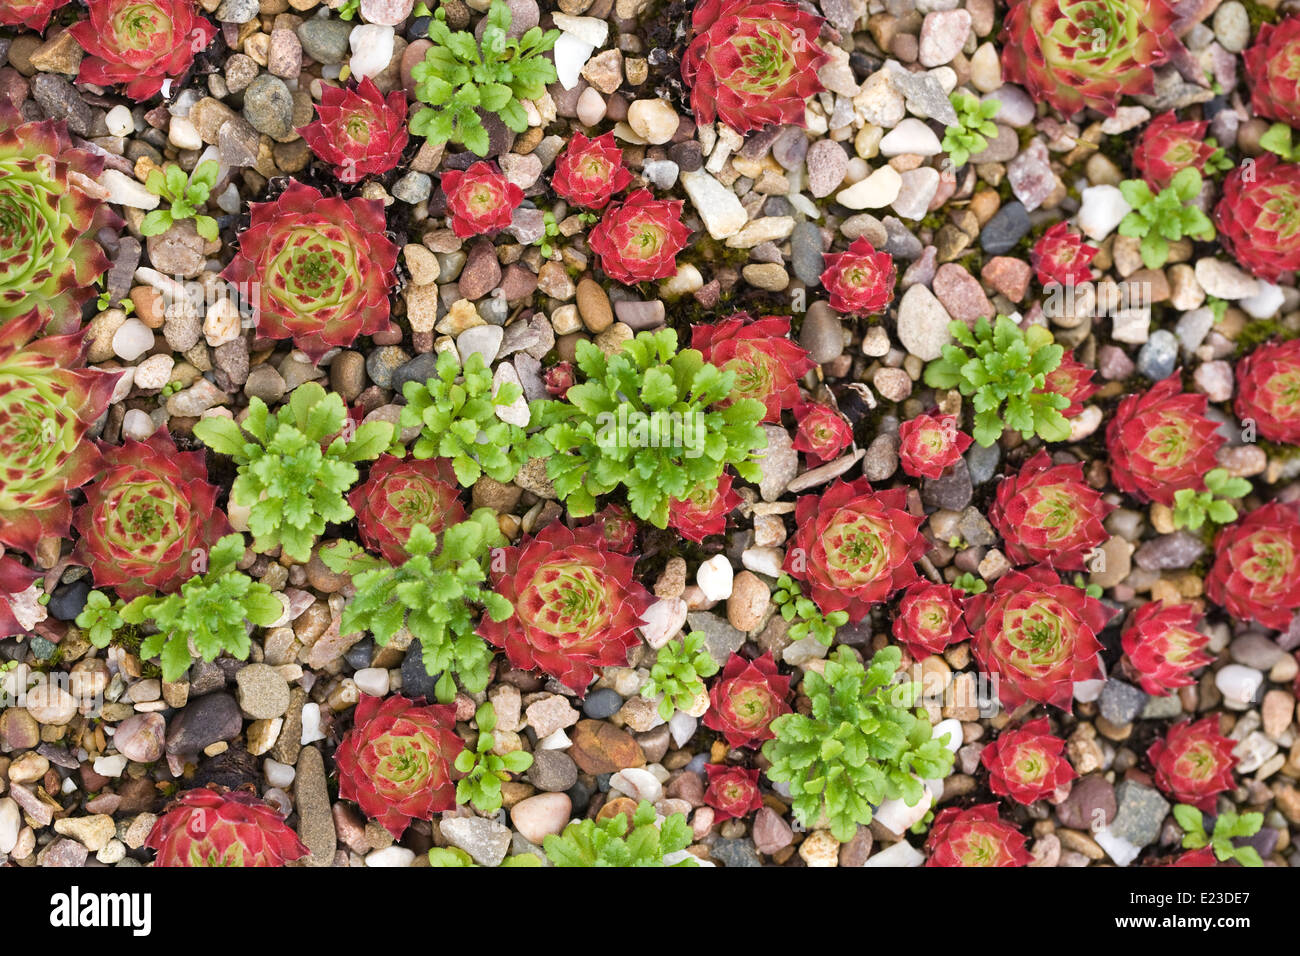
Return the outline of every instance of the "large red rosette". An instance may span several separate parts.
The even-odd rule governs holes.
[[[505,547],[499,560],[505,569],[491,573],[494,588],[513,605],[514,614],[500,623],[484,614],[477,632],[493,645],[504,648],[511,663],[520,669],[541,669],[582,696],[595,676],[594,667],[626,665],[629,650],[641,642],[636,630],[653,599],[634,575],[635,558],[612,551],[599,526],[589,524],[575,531],[556,521],[518,547]]]
[[[612,131],[591,140],[580,132],[574,132],[567,147],[556,160],[551,184],[556,193],[569,202],[582,207],[595,210],[603,209],[614,195],[627,187],[632,181],[632,175],[624,165],[622,150],[616,146]]]
[[[1280,161],[1271,152],[1248,164],[1241,164],[1230,171],[1223,182],[1221,198],[1214,210],[1214,222],[1220,240],[1241,266],[1256,276],[1272,283],[1300,268],[1300,165]]]
[[[1215,454],[1224,441],[1217,424],[1205,415],[1208,402],[1204,394],[1182,393],[1180,376],[1176,372],[1144,393],[1126,397],[1120,404],[1106,431],[1112,481],[1119,489],[1143,501],[1153,500],[1169,506],[1173,505],[1175,492],[1182,489],[1201,489],[1206,473],[1217,465]]]
[[[1253,420],[1260,436],[1269,441],[1300,445],[1300,338],[1285,342],[1271,342],[1260,345],[1238,362],[1236,369],[1237,390],[1234,409],[1239,420]]]
[[[769,726],[776,717],[792,712],[787,702],[792,678],[780,674],[771,653],[767,652],[750,662],[734,652],[709,690],[710,706],[703,716],[703,723],[708,728],[722,733],[731,747],[752,747],[775,736]]]
[[[713,324],[692,326],[691,347],[701,352],[706,362],[735,373],[735,383],[728,401],[747,397],[763,402],[766,408],[765,422],[779,422],[781,409],[792,408],[799,400],[798,379],[814,368],[815,364],[805,349],[790,339],[790,318],[781,316],[768,316],[755,320],[749,314],[741,312]]]
[[[926,863],[927,867],[1018,867],[1028,865],[1033,859],[1025,848],[1026,838],[1015,826],[999,818],[997,803],[986,803],[963,810],[957,807],[947,807],[936,815],[926,843],[930,856]]]
[[[989,512],[989,521],[1003,538],[1005,555],[1015,564],[1046,563],[1060,570],[1083,570],[1089,554],[1108,539],[1109,535],[1102,522],[1115,507],[1104,502],[1103,496],[1084,481],[1082,464],[1053,465],[1046,451],[1042,449],[1022,466],[1018,473],[1003,480],[998,486],[995,501]]]
[[[611,278],[626,285],[673,276],[677,272],[676,254],[685,248],[691,232],[681,221],[683,201],[655,199],[647,188],[632,193],[620,204],[609,207],[588,235],[588,245],[599,258],[602,270]]]
[[[354,87],[323,86],[315,121],[298,131],[318,158],[332,166],[335,174],[342,182],[355,183],[366,175],[383,173],[395,168],[408,141],[406,95],[401,89],[395,90],[385,97],[368,76]]]
[[[222,793],[212,789],[194,789],[183,792],[156,821],[145,841],[145,846],[156,851],[155,867],[279,867],[308,855],[308,849],[275,809],[251,793],[236,791]]]
[[[1194,685],[1193,672],[1211,663],[1214,658],[1204,650],[1210,638],[1197,630],[1203,616],[1192,604],[1167,605],[1159,601],[1149,601],[1135,611],[1122,635],[1122,646],[1132,667],[1138,672],[1142,689],[1153,696],[1166,696],[1180,687]]]
[[[465,171],[449,170],[442,174],[441,183],[447,198],[447,206],[453,232],[461,238],[490,234],[510,226],[514,211],[523,201],[523,193],[519,186],[509,181],[492,162],[481,161],[473,164]]]
[[[1214,544],[1214,563],[1205,579],[1205,590],[1209,598],[1243,621],[1253,619],[1268,627],[1286,631],[1300,603],[1300,504],[1272,502],[1253,511],[1240,521],[1221,530]]]
[[[1251,107],[1255,115],[1283,122],[1292,127],[1300,126],[1300,19],[1293,14],[1284,17],[1276,23],[1261,23],[1254,41],[1242,54],[1251,92]]]
[[[997,795],[1008,796],[1024,806],[1052,796],[1077,776],[1073,768],[1064,757],[1065,741],[1051,733],[1048,719],[1044,717],[1025,724],[1018,729],[1002,731],[994,741],[984,747],[980,760],[990,775],[990,787]]]
[[[201,15],[194,0],[94,0],[89,5],[89,18],[70,26],[69,32],[87,53],[81,62],[78,82],[105,86],[122,85],[124,94],[138,101],[148,100],[162,89],[165,81],[177,78],[190,69],[195,56],[209,45],[217,33],[216,27]]]
[[[1206,812],[1214,812],[1216,795],[1235,787],[1232,770],[1238,762],[1232,751],[1236,743],[1220,734],[1218,716],[1213,714],[1194,723],[1184,720],[1170,727],[1165,737],[1154,742],[1146,753],[1155,769],[1155,782],[1159,788],[1180,803],[1192,805]]]

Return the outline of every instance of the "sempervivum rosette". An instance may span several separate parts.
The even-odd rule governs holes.
[[[714,818],[716,822],[745,817],[761,808],[763,804],[758,785],[759,770],[713,764],[706,764],[705,769],[708,781],[704,796],[704,803],[716,811]]]
[[[80,324],[80,305],[93,294],[93,286],[110,264],[93,237],[102,226],[118,224],[108,207],[81,189],[82,184],[95,180],[103,170],[103,159],[72,147],[65,124],[52,121],[26,122],[7,101],[0,102],[0,327],[36,308],[53,333],[76,331]]]
[[[36,603],[34,594],[29,602],[23,596],[40,575],[38,571],[28,568],[10,556],[0,556],[0,638],[27,633],[37,623],[45,617],[45,608]]]
[[[1296,608],[1300,608],[1300,507],[1294,503],[1271,502],[1253,511],[1242,520],[1220,531],[1214,546],[1215,562],[1205,580],[1206,595],[1241,620],[1253,619],[1268,627],[1286,631]]]
[[[1098,252],[1097,248],[1083,242],[1080,234],[1071,232],[1065,222],[1059,222],[1047,229],[1030,250],[1030,260],[1040,284],[1046,286],[1053,284],[1067,286],[1091,281],[1092,275],[1090,265]]]
[[[514,608],[513,616],[499,623],[484,615],[477,632],[495,646],[504,648],[513,666],[524,669],[540,669],[582,695],[594,677],[595,666],[626,665],[628,651],[641,642],[636,630],[653,599],[637,580],[633,571],[635,560],[631,556],[610,551],[600,530],[591,524],[574,532],[557,521],[518,547],[504,547],[500,572],[494,559],[493,586]]]
[[[589,525],[595,528],[607,547],[614,551],[626,554],[631,552],[635,544],[638,527],[635,518],[629,509],[611,502],[593,516],[578,521],[578,525],[583,526]]]
[[[956,463],[972,442],[971,437],[960,430],[958,419],[953,415],[939,415],[921,414],[901,424],[899,428],[899,458],[902,469],[908,475],[933,479],[941,477],[947,468]]]
[[[588,246],[598,255],[602,269],[609,277],[626,285],[673,276],[677,272],[676,256],[686,245],[691,232],[681,221],[683,200],[656,200],[647,188],[630,193],[623,203],[608,208],[588,236]]]
[[[1133,165],[1156,193],[1170,186],[1175,174],[1185,168],[1192,167],[1204,174],[1206,161],[1216,153],[1216,148],[1205,142],[1209,121],[1179,121],[1172,110],[1157,117],[1145,126],[1133,151]]]
[[[1260,436],[1270,441],[1300,445],[1300,339],[1284,342],[1274,342],[1261,345],[1238,362],[1236,371],[1237,391],[1234,407],[1238,419],[1254,421]]]
[[[54,11],[66,5],[71,0],[5,0],[0,6],[0,24],[25,27],[38,32],[44,31]]]
[[[390,564],[398,565],[408,558],[405,546],[414,525],[423,524],[437,536],[448,526],[465,520],[466,512],[459,498],[460,487],[450,460],[444,458],[416,459],[400,459],[385,453],[371,467],[367,480],[349,493],[348,500],[357,516],[358,528],[362,541],[368,549],[379,552]]]
[[[316,120],[298,131],[311,150],[318,158],[332,166],[335,174],[344,182],[355,182],[367,175],[387,172],[397,165],[408,140],[406,96],[402,90],[396,90],[385,97],[368,76],[354,87],[323,86]]]
[[[1293,127],[1300,126],[1300,18],[1290,14],[1275,24],[1261,23],[1253,44],[1242,52],[1251,91],[1251,106],[1256,115],[1283,122]]]
[[[988,787],[999,796],[1008,796],[1018,804],[1029,805],[1052,795],[1076,777],[1074,769],[1062,754],[1066,741],[1053,734],[1047,718],[1042,717],[1015,730],[1005,730],[980,753],[980,761],[988,771]]]
[[[914,659],[921,660],[971,637],[965,623],[962,596],[949,585],[920,581],[907,588],[902,597],[893,623],[892,632],[895,639]]]
[[[1047,717],[1029,722],[1015,730],[1005,730],[982,750],[981,761],[990,774],[990,787],[995,794],[1010,797],[1017,802],[1026,805],[1053,795],[1076,777],[1075,771],[1063,756],[1065,741],[1051,733]]]
[[[1144,501],[1153,500],[1172,507],[1176,490],[1201,488],[1206,473],[1217,465],[1215,454],[1224,440],[1218,433],[1218,425],[1204,415],[1208,403],[1205,395],[1181,392],[1180,376],[1176,373],[1139,395],[1130,395],[1121,402],[1107,429],[1106,441],[1111,460],[1111,478],[1119,489]]]
[[[748,313],[737,313],[714,324],[692,326],[691,346],[702,354],[705,362],[735,373],[735,384],[727,401],[744,398],[762,401],[766,408],[765,422],[779,422],[781,410],[794,407],[799,398],[798,379],[816,366],[805,349],[790,339],[790,321],[789,317],[767,316],[754,321]]]
[[[31,340],[42,324],[39,314],[33,311],[0,327],[0,452],[4,476],[0,483],[0,546],[23,550],[33,556],[41,536],[66,537],[72,516],[69,492],[84,485],[101,470],[101,455],[93,443],[82,440],[86,432],[107,409],[119,374],[80,367],[86,344],[82,333]]]
[[[622,150],[616,146],[612,132],[590,140],[580,132],[575,132],[566,149],[556,160],[551,186],[559,196],[576,205],[595,210],[603,209],[615,193],[620,192],[632,182],[632,174],[624,167]]]
[[[795,405],[793,410],[797,425],[793,446],[794,450],[804,452],[807,457],[809,468],[835,459],[853,440],[852,430],[848,423],[838,411],[822,403],[811,402]]]
[[[893,258],[888,252],[877,251],[865,237],[859,237],[843,253],[824,255],[825,268],[820,278],[829,295],[829,306],[838,312],[855,315],[867,315],[882,313],[893,298],[896,274]]]
[[[145,846],[156,851],[155,867],[279,867],[308,855],[308,849],[272,806],[250,793],[241,791],[221,792],[214,789],[187,790],[158,818],[145,841]]]
[[[162,89],[165,81],[177,78],[190,69],[196,54],[206,48],[217,33],[216,27],[200,15],[194,0],[97,0],[89,5],[89,18],[71,26],[69,32],[87,53],[81,62],[78,82],[105,86],[122,85],[124,94],[138,101],[148,100]]]
[[[727,516],[743,502],[740,497],[733,489],[733,479],[729,473],[725,473],[716,480],[701,482],[683,499],[675,500],[669,510],[669,526],[688,539],[701,544],[707,536],[724,533]]]
[[[1221,199],[1215,207],[1214,218],[1219,237],[1240,265],[1259,278],[1275,283],[1283,274],[1300,269],[1300,165],[1280,161],[1272,154],[1266,154],[1252,164],[1241,165],[1230,171],[1223,183]]]
[[[1004,18],[1001,36],[1004,77],[1025,87],[1037,101],[1046,101],[1067,117],[1085,106],[1109,116],[1115,114],[1121,96],[1152,93],[1154,86],[1154,68],[1168,60],[1167,48],[1175,42],[1172,31],[1173,9],[1163,0],[1014,0]]]
[[[1210,715],[1194,723],[1184,720],[1170,727],[1165,737],[1152,744],[1146,753],[1155,770],[1155,784],[1178,802],[1195,806],[1206,812],[1214,812],[1216,795],[1235,787],[1232,770],[1239,761],[1233,754],[1235,742],[1221,735],[1218,715]]]
[[[1044,391],[1050,391],[1065,396],[1070,403],[1068,407],[1060,411],[1065,418],[1071,418],[1081,413],[1083,409],[1082,403],[1089,400],[1100,388],[1092,382],[1093,371],[1077,361],[1072,349],[1063,355],[1059,366],[1045,376]]]
[[[206,551],[231,529],[224,513],[216,507],[218,489],[208,482],[203,452],[180,453],[166,429],[154,433],[144,442],[127,439],[121,446],[99,445],[105,463],[97,479],[85,488],[86,503],[77,510],[73,520],[80,536],[73,558],[90,569],[96,587],[115,587],[120,597],[127,600],[152,591],[171,593],[192,576],[196,549]]]
[[[936,815],[926,842],[926,848],[930,854],[925,866],[934,867],[1018,867],[1028,865],[1033,858],[1025,848],[1026,838],[1015,826],[998,818],[997,803],[986,803],[965,810],[955,807],[945,808]]]
[[[275,202],[252,204],[251,225],[240,237],[240,250],[221,276],[237,286],[256,308],[259,335],[273,339],[293,338],[294,344],[316,361],[332,346],[350,346],[358,337],[390,329],[388,289],[393,280],[398,248],[385,237],[386,224],[381,201],[323,196],[317,189],[294,181]]]
[[[792,678],[780,674],[770,651],[750,662],[734,652],[709,690],[710,706],[703,716],[704,726],[723,734],[731,747],[752,747],[775,736],[769,726],[775,718],[792,711],[787,702]]]
[[[1045,562],[1060,570],[1082,570],[1089,553],[1110,538],[1102,523],[1115,506],[1105,503],[1100,493],[1085,483],[1081,464],[1053,465],[1045,450],[1040,451],[1024,464],[1016,475],[1004,479],[997,488],[996,499],[989,513],[989,520],[1003,538],[1005,555],[1015,564]]]
[[[343,739],[335,753],[339,782],[339,798],[356,802],[365,815],[381,824],[396,840],[401,837],[412,820],[429,820],[434,813],[455,808],[455,782],[460,776],[453,763],[465,744],[455,732],[455,707],[451,705],[422,705],[398,695],[383,699],[363,694],[354,710],[354,726]]]
[[[1075,682],[1101,677],[1098,635],[1113,612],[1076,586],[1061,583],[1056,574],[1046,567],[1032,567],[1023,571],[1015,570],[1000,577],[992,590],[967,599],[968,626],[974,636],[973,653],[982,668],[998,676],[998,693],[1005,709],[1011,710],[1028,700],[1069,708]]]
[[[1195,684],[1193,672],[1212,662],[1214,658],[1204,650],[1210,638],[1197,630],[1203,615],[1191,604],[1167,605],[1160,601],[1150,601],[1135,611],[1122,635],[1122,646],[1130,664],[1138,672],[1142,689],[1153,696],[1165,696],[1184,686]]]
[[[741,134],[777,124],[805,125],[805,102],[824,89],[817,72],[828,57],[815,42],[825,21],[785,0],[703,0],[695,8],[692,19],[693,37],[682,60],[682,78],[691,91],[691,106],[699,125],[711,124],[716,118]]]
[[[796,533],[782,569],[806,584],[805,591],[825,614],[844,609],[854,624],[862,619],[873,604],[886,600],[895,592],[919,579],[914,563],[930,547],[918,529],[923,520],[907,511],[906,488],[873,491],[866,478],[848,482],[837,480],[820,496],[801,496],[796,503]]]
[[[523,201],[523,193],[519,186],[509,181],[493,163],[482,161],[473,164],[466,171],[448,170],[442,174],[441,184],[447,198],[447,209],[453,231],[460,238],[493,233],[511,225],[514,210]]]

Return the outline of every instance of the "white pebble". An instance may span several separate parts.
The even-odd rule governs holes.
[[[870,857],[862,866],[867,867],[917,867],[924,864],[926,857],[906,840],[900,840]]]
[[[609,24],[606,20],[594,17],[576,16],[555,12],[552,16],[555,26],[565,34],[592,46],[598,48],[604,45],[608,37]]]
[[[272,787],[287,788],[293,783],[296,775],[296,770],[293,766],[285,764],[270,758],[266,758],[263,764],[264,774],[267,781]]]
[[[733,570],[726,555],[716,555],[700,565],[696,575],[696,583],[704,593],[705,597],[711,601],[721,601],[731,596],[733,585]]]
[[[130,109],[120,104],[108,111],[105,118],[106,125],[111,135],[125,137],[134,132],[134,121]]]
[[[1216,687],[1223,694],[1225,706],[1235,710],[1243,710],[1251,705],[1264,679],[1264,675],[1259,670],[1239,664],[1229,664],[1220,669],[1215,676]]]
[[[1261,279],[1257,281],[1259,290],[1256,294],[1239,300],[1237,304],[1254,319],[1269,319],[1276,315],[1283,303],[1284,297],[1281,287]]]
[[[358,80],[377,75],[388,66],[393,57],[395,34],[393,27],[374,24],[364,24],[353,28],[349,38],[352,54],[349,64],[351,72]]]
[[[169,126],[168,138],[172,145],[184,150],[197,150],[203,148],[203,141],[195,125],[187,118],[172,116]]]
[[[97,757],[92,765],[95,773],[105,777],[114,778],[119,777],[124,771],[128,761],[126,756],[119,754]],[[4,850],[0,846],[0,853]]]
[[[107,200],[111,203],[146,210],[152,210],[160,204],[160,197],[150,192],[143,184],[115,169],[110,168],[104,170],[99,177],[98,182],[108,193]]]
[[[370,696],[381,697],[388,693],[390,679],[388,670],[383,668],[370,667],[358,670],[353,674],[353,679],[359,691]]]
[[[1113,231],[1132,208],[1124,199],[1119,189],[1111,185],[1099,185],[1086,188],[1082,193],[1082,203],[1076,220],[1081,231],[1090,239],[1099,240],[1103,239]]]
[[[907,117],[883,137],[879,145],[880,153],[885,156],[896,156],[906,154],[914,154],[928,157],[939,154],[942,150],[939,139],[930,127],[919,119]]]
[[[138,441],[144,441],[156,431],[157,427],[151,416],[139,409],[128,409],[124,416],[122,424],[122,437]]]
[[[302,730],[300,742],[303,746],[326,738],[321,726],[320,713],[320,704],[311,702],[304,705],[302,711]]]
[[[570,748],[572,744],[564,729],[560,729],[547,736],[538,740],[537,749],[548,750],[562,750]]]
[[[646,800],[653,803],[659,800],[663,793],[663,786],[655,776],[647,770],[639,768],[628,768],[615,773],[610,779],[610,786],[617,789],[637,801]]]
[[[114,333],[112,343],[114,353],[123,360],[129,362],[133,361],[153,348],[155,340],[153,331],[138,318],[130,317]]]
[[[562,32],[552,49],[558,80],[564,89],[571,90],[578,84],[582,70],[595,50],[594,46],[571,34]]]
[[[669,721],[669,731],[675,745],[679,748],[684,747],[694,735],[698,724],[697,718],[682,711],[677,711]]]
[[[175,360],[171,355],[161,354],[150,356],[136,366],[134,381],[135,386],[141,389],[159,389],[166,385],[174,368]]]
[[[392,868],[409,867],[415,859],[415,853],[407,848],[395,845],[379,850],[373,851],[365,857],[365,863],[367,867],[381,867]]]
[[[835,197],[836,201],[847,208],[855,210],[881,208],[892,204],[898,196],[902,186],[902,180],[900,174],[890,166],[882,166],[866,178],[839,192]]]
[[[0,854],[7,854],[13,850],[17,843],[23,822],[19,806],[11,797],[0,797]]]

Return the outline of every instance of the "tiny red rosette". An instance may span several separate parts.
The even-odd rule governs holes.
[[[1058,367],[1045,375],[1045,387],[1041,391],[1057,393],[1067,398],[1071,404],[1060,411],[1065,418],[1072,418],[1083,412],[1083,403],[1087,401],[1099,390],[1099,386],[1093,383],[1093,370],[1086,367],[1075,359],[1074,351],[1065,352]]]
[[[922,414],[902,423],[899,428],[899,461],[904,472],[913,477],[935,479],[940,478],[947,469],[958,461],[972,442],[972,437],[961,431],[957,416]]]
[[[407,559],[406,544],[415,525],[422,524],[437,536],[448,526],[464,520],[466,512],[459,497],[460,487],[450,460],[442,458],[402,459],[385,453],[374,462],[366,481],[349,492],[348,501],[356,514],[360,538],[367,549],[379,552],[390,564],[399,565]]]
[[[614,195],[626,188],[632,182],[633,176],[623,163],[623,151],[616,146],[613,132],[589,140],[582,132],[575,132],[567,147],[556,160],[551,186],[558,195],[572,204],[592,210],[602,210]]]
[[[1216,795],[1235,787],[1232,770],[1239,761],[1232,753],[1235,743],[1220,733],[1218,715],[1210,715],[1194,723],[1184,720],[1170,727],[1165,737],[1152,744],[1146,753],[1155,770],[1155,782],[1159,788],[1180,803],[1192,805],[1206,812],[1214,812]]]
[[[989,512],[989,521],[1004,539],[1004,551],[1013,564],[1046,563],[1060,570],[1083,570],[1089,554],[1111,537],[1102,523],[1115,506],[1106,503],[1102,494],[1085,483],[1082,464],[1054,465],[1045,450],[1041,450],[1022,466],[1017,474],[1004,479],[998,486],[995,501]]]
[[[866,478],[848,482],[838,479],[821,495],[807,495],[797,499],[795,517],[797,529],[782,569],[805,584],[804,590],[824,614],[845,610],[853,624],[863,619],[872,605],[886,600],[894,593],[920,579],[913,563],[930,548],[919,528],[924,519],[907,511],[907,492],[903,487],[874,492]]]
[[[1176,490],[1202,488],[1205,473],[1217,466],[1215,454],[1225,440],[1218,433],[1218,424],[1204,415],[1209,401],[1204,394],[1182,393],[1180,375],[1176,372],[1141,395],[1130,395],[1121,402],[1105,433],[1112,479],[1119,489],[1143,501],[1155,501],[1172,507]]]
[[[793,411],[797,425],[792,448],[805,453],[810,468],[836,459],[853,441],[852,429],[842,415],[828,405],[816,402],[807,402],[794,405]]]
[[[1210,637],[1197,631],[1203,616],[1192,604],[1169,605],[1159,601],[1150,601],[1138,608],[1131,617],[1121,639],[1122,646],[1130,664],[1139,673],[1141,689],[1154,696],[1167,696],[1183,686],[1191,686],[1196,682],[1193,672],[1211,663],[1214,657],[1204,651]]]
[[[755,320],[747,313],[737,313],[714,324],[692,326],[691,347],[699,351],[706,362],[735,373],[735,383],[728,401],[744,398],[762,401],[766,409],[765,422],[779,422],[781,410],[794,407],[799,401],[798,379],[814,368],[815,364],[804,348],[790,339],[790,318],[781,316],[768,316]]]
[[[708,728],[722,733],[731,747],[752,747],[775,736],[769,726],[776,717],[792,712],[788,702],[791,678],[780,674],[770,651],[751,661],[733,653],[709,690],[710,706],[703,716],[703,723]]]
[[[201,15],[194,0],[97,0],[89,4],[89,18],[72,25],[68,31],[87,53],[81,62],[77,82],[107,87],[121,84],[125,95],[139,101],[148,100],[162,89],[165,81],[177,78],[190,69],[195,56],[209,45],[217,33],[216,27]]]
[[[1185,168],[1195,168],[1204,175],[1206,161],[1217,152],[1215,148],[1205,142],[1209,121],[1180,121],[1172,110],[1153,119],[1145,126],[1133,151],[1134,166],[1156,194],[1170,185],[1175,174]]]
[[[1221,530],[1214,544],[1214,563],[1205,579],[1206,596],[1242,621],[1253,619],[1270,628],[1287,631],[1295,611],[1300,608],[1300,504],[1272,502],[1253,511],[1240,521]]]
[[[1005,730],[982,750],[981,761],[990,774],[990,787],[997,795],[1008,796],[1024,806],[1049,797],[1066,787],[1077,775],[1063,755],[1065,741],[1051,733],[1048,719],[1044,717],[1030,722],[1015,730]]]
[[[940,653],[949,646],[969,640],[971,636],[964,619],[964,602],[960,593],[948,584],[919,581],[904,590],[892,627],[893,638],[916,660],[922,660],[932,655]]]
[[[1241,164],[1230,171],[1223,182],[1221,197],[1214,211],[1214,220],[1219,239],[1241,266],[1256,276],[1270,282],[1276,282],[1284,275],[1300,270],[1300,165],[1280,161],[1271,153],[1260,157],[1252,164]]]
[[[697,485],[686,498],[674,500],[669,510],[669,526],[688,539],[701,544],[707,536],[724,533],[726,526],[726,517],[742,504],[742,499],[733,489],[733,479],[729,473],[725,473],[715,480],[703,482]]]
[[[858,237],[845,252],[824,255],[825,268],[820,277],[823,285],[829,294],[829,305],[837,312],[852,315],[869,315],[882,313],[893,299],[896,277],[896,271],[892,255],[883,251],[877,251],[865,237]]]
[[[1259,435],[1269,441],[1290,444],[1300,444],[1300,339],[1283,342],[1271,342],[1260,345],[1238,362],[1236,370],[1237,391],[1234,407],[1238,419],[1254,422]]]
[[[1030,251],[1030,260],[1040,284],[1044,286],[1055,284],[1063,286],[1076,285],[1092,281],[1092,274],[1090,265],[1098,252],[1097,248],[1084,243],[1080,234],[1071,232],[1065,222],[1058,222],[1047,230],[1038,240]]]
[[[683,200],[656,200],[647,188],[630,193],[623,203],[609,207],[588,236],[588,245],[599,258],[602,270],[610,277],[626,285],[673,276],[677,272],[676,256],[685,247],[691,232],[681,221]]]
[[[145,846],[156,852],[155,867],[279,867],[308,855],[309,850],[273,807],[250,793],[239,791],[222,792],[207,788],[184,791],[156,821],[145,841]]]
[[[626,506],[610,503],[594,515],[577,521],[578,526],[591,525],[598,530],[605,543],[611,550],[624,554],[630,554],[635,546],[638,527],[635,517]]]
[[[925,866],[934,867],[1014,867],[1027,866],[1033,858],[1025,848],[1026,838],[1015,826],[999,818],[997,804],[987,803],[964,809],[949,806],[936,815],[925,845],[930,854]]]
[[[317,119],[298,131],[319,160],[331,165],[336,176],[345,183],[355,183],[367,175],[384,173],[395,168],[408,141],[406,95],[401,89],[395,90],[385,97],[370,78],[366,77],[355,87],[324,86],[317,108]]]
[[[705,767],[708,780],[704,796],[704,803],[715,810],[715,822],[721,822],[729,819],[746,817],[760,809],[763,804],[758,782],[760,771],[708,763]]]
[[[441,175],[441,186],[447,198],[447,208],[453,232],[461,238],[490,234],[510,226],[514,211],[522,202],[524,197],[521,189],[502,174],[493,162],[480,161],[473,163],[466,171],[448,170]]]
[[[462,775],[454,768],[454,760],[465,744],[455,732],[455,707],[451,705],[421,705],[400,695],[380,698],[362,694],[355,709],[353,728],[346,734],[335,753],[341,799],[355,801],[365,815],[381,824],[395,839],[400,839],[412,820],[430,820],[434,813],[455,809],[455,781]]]
[[[1300,18],[1289,14],[1275,23],[1261,23],[1253,43],[1242,54],[1251,92],[1251,106],[1255,115],[1282,122],[1293,127],[1300,126],[1300,76],[1295,65],[1300,61]]]

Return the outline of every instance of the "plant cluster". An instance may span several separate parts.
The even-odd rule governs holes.
[[[146,180],[146,188],[169,204],[168,208],[154,209],[146,214],[140,226],[140,233],[145,236],[160,235],[172,227],[175,222],[193,218],[196,230],[201,237],[210,242],[219,237],[218,224],[214,218],[199,212],[206,204],[219,176],[219,164],[214,160],[208,160],[199,164],[188,177],[179,165],[170,162],[164,169],[155,168],[150,171]]]
[[[86,631],[87,637],[95,647],[104,648],[108,646],[117,630],[121,629],[125,623],[120,613],[122,604],[113,602],[102,591],[92,590],[88,595],[82,609],[75,618],[76,625]]]
[[[783,572],[777,580],[771,601],[778,607],[783,618],[791,623],[787,633],[792,642],[811,636],[824,646],[830,647],[837,629],[848,623],[848,612],[841,610],[824,614],[811,599],[803,596],[799,583]]]
[[[957,124],[946,126],[942,147],[956,168],[966,164],[972,155],[985,150],[988,145],[988,137],[997,136],[997,126],[992,121],[999,111],[1002,102],[994,98],[982,102],[979,98],[961,91],[955,91],[948,96],[958,118]]]
[[[694,867],[698,865],[690,855],[681,853],[691,841],[692,832],[683,813],[674,813],[657,825],[655,808],[647,801],[641,801],[629,822],[627,814],[620,813],[601,819],[570,822],[560,835],[548,834],[544,840],[544,849],[551,862],[557,867]],[[682,858],[670,863],[664,858],[671,854],[680,854]]]
[[[485,702],[476,709],[475,720],[478,730],[478,736],[473,748],[466,747],[455,757],[454,770],[465,775],[456,783],[456,802],[461,805],[472,804],[480,813],[491,814],[500,809],[502,804],[501,783],[510,779],[511,773],[522,773],[533,764],[533,756],[526,751],[517,750],[501,755],[494,754],[496,715],[491,702]]]
[[[657,710],[664,722],[670,720],[676,710],[691,711],[702,699],[707,701],[707,692],[702,678],[712,676],[720,669],[706,647],[706,637],[704,631],[693,631],[682,639],[669,642],[659,649],[657,659],[650,671],[650,679],[640,690],[641,697],[651,700],[660,697]]]
[[[1187,237],[1208,241],[1216,236],[1214,225],[1204,212],[1190,203],[1200,195],[1203,183],[1200,172],[1194,167],[1185,167],[1173,175],[1169,185],[1155,194],[1144,180],[1126,180],[1120,184],[1121,194],[1132,210],[1125,215],[1118,228],[1119,235],[1140,239],[1140,255],[1145,266],[1150,269],[1161,268],[1169,259],[1169,242]]]
[[[1231,500],[1242,498],[1252,490],[1248,479],[1231,476],[1225,468],[1213,468],[1204,477],[1205,490],[1179,489],[1174,493],[1173,523],[1176,528],[1186,528],[1193,531],[1199,530],[1207,520],[1218,525],[1229,524],[1237,519],[1238,513]]]
[[[1174,807],[1173,814],[1178,824],[1185,832],[1181,845],[1188,849],[1210,848],[1221,863],[1232,859],[1244,867],[1263,867],[1263,862],[1257,850],[1251,845],[1238,846],[1233,841],[1238,838],[1248,838],[1258,833],[1263,823],[1263,814],[1258,812],[1241,814],[1231,811],[1221,813],[1215,818],[1212,832],[1207,834],[1204,824],[1204,814],[1196,807],[1180,803]]]

